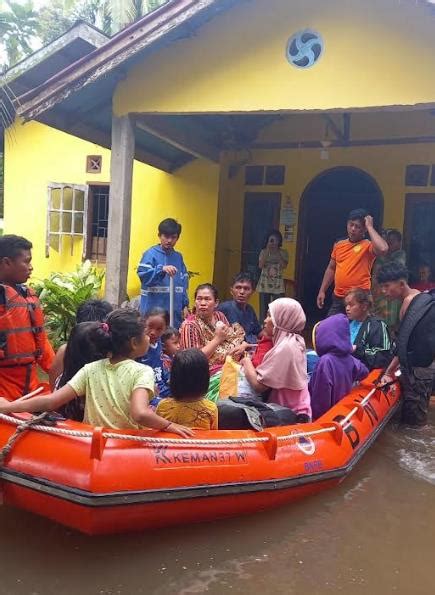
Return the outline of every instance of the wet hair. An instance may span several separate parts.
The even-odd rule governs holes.
[[[99,349],[106,353],[110,352],[114,356],[129,356],[131,349],[131,345],[130,341],[134,338],[141,338],[145,329],[145,322],[137,311],[128,309],[115,309],[107,317],[106,322],[98,323],[98,328],[96,332],[96,338]]]
[[[364,225],[365,221],[365,217],[369,214],[368,213],[365,209],[353,209],[349,214],[347,218],[347,221],[359,221],[363,223]]]
[[[27,251],[32,249],[32,243],[24,237],[11,234],[8,234],[0,237],[0,260],[4,258],[8,258],[13,259],[17,257],[22,251]]]
[[[231,286],[233,286],[237,283],[242,282],[248,282],[250,283],[252,288],[254,288],[254,281],[250,273],[244,272],[240,272],[234,276]]]
[[[163,308],[159,307],[154,307],[146,312],[143,317],[144,322],[145,322],[151,317],[156,317],[158,316],[162,318],[165,322],[166,326],[169,326],[170,322],[170,316],[168,312],[168,311]]]
[[[400,243],[402,240],[402,235],[400,231],[396,229],[389,229],[386,234],[387,238],[389,237],[394,238]]]
[[[181,235],[182,227],[175,219],[171,218],[164,219],[166,220],[161,221],[158,227],[158,234],[167,236],[176,235],[179,237]]]
[[[209,366],[207,358],[201,350],[197,349],[188,349],[183,351],[179,351],[175,356],[172,364],[170,382],[171,395],[174,399],[179,400],[194,398],[201,398],[207,393],[210,379]]]
[[[347,293],[345,297],[352,296],[356,301],[358,303],[362,305],[366,305],[369,312],[373,307],[373,300],[371,292],[367,290],[359,288],[351,288]]]
[[[76,323],[80,323],[84,322],[95,321],[103,322],[107,317],[107,315],[114,309],[109,302],[102,300],[94,299],[90,299],[81,304],[78,308],[76,314]]]
[[[264,242],[263,249],[265,249],[266,248],[270,237],[273,236],[277,238],[278,242],[278,247],[280,248],[282,247],[283,239],[281,232],[277,229],[271,229],[267,234]]]
[[[379,284],[403,280],[408,282],[409,276],[409,272],[407,268],[402,264],[397,262],[392,262],[384,265],[380,268],[377,274],[377,280]]]
[[[162,333],[161,338],[161,342],[163,346],[165,345],[166,341],[174,337],[177,338],[181,337],[180,336],[180,334],[179,330],[173,327],[169,327]]]
[[[76,324],[72,330],[66,346],[64,357],[64,368],[58,384],[57,388],[64,386],[83,366],[89,363],[106,357],[108,352],[108,348],[102,348],[98,335],[101,323],[93,321],[86,321]]]
[[[218,289],[213,284],[207,283],[203,283],[205,284],[200,284],[195,290],[194,296],[196,300],[198,292],[204,290],[209,290],[212,294],[216,302],[218,298]]]

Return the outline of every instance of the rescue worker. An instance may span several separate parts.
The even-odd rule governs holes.
[[[31,252],[32,246],[31,242],[22,237],[14,235],[6,235],[0,238],[0,396],[13,400],[35,389],[39,384],[37,369],[38,365],[47,373],[55,355],[44,329],[44,316],[39,300],[33,290],[24,285],[31,275],[33,268],[31,264],[32,256]]]

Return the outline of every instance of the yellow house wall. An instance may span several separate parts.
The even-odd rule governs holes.
[[[285,185],[281,186],[244,186],[244,167],[240,167],[238,174],[230,181],[223,171],[222,176],[224,191],[220,195],[219,213],[224,213],[218,224],[215,279],[220,287],[227,288],[233,275],[240,271],[241,255],[241,242],[243,227],[243,205],[245,192],[282,192],[282,204],[290,197],[298,217],[302,194],[309,183],[323,171],[339,166],[350,166],[360,168],[372,176],[380,187],[384,201],[384,212],[383,223],[384,227],[392,227],[402,230],[404,222],[405,198],[407,193],[434,194],[435,190],[430,187],[413,187],[405,186],[405,166],[412,163],[429,165],[435,162],[435,144],[419,145],[353,148],[330,148],[328,161],[320,160],[320,149],[280,150],[255,151],[248,165],[285,165],[286,169]],[[298,227],[296,223],[294,241],[283,243],[290,257],[285,277],[295,279],[297,240]]]
[[[170,44],[131,69],[126,79],[119,84],[113,106],[118,115],[134,112],[180,112],[332,109],[349,107],[366,108],[371,106],[410,105],[435,102],[435,79],[433,75],[435,48],[435,17],[424,4],[409,0],[255,0],[239,3],[232,9],[214,18],[188,38]],[[287,41],[292,34],[308,27],[321,32],[325,45],[324,54],[313,68],[299,69],[289,65],[285,56]]]
[[[82,184],[99,182],[110,183],[110,151],[36,122],[23,125],[16,123],[6,134],[5,163],[5,198],[4,213],[5,233],[13,233],[27,237],[33,244],[34,277],[40,279],[55,271],[71,271],[81,262],[82,250],[82,240],[75,242],[73,256],[69,242],[65,241],[61,255],[51,248],[49,258],[45,258],[46,217],[47,213],[47,187],[50,182]],[[136,272],[137,265],[144,250],[157,242],[157,224],[166,217],[175,217],[183,224],[183,231],[178,246],[184,256],[188,269],[201,274],[191,283],[210,281],[213,275],[219,168],[204,161],[195,161],[171,175],[138,162],[134,164],[130,258],[128,276],[128,291],[130,296],[138,294],[140,287]],[[87,154],[102,154],[103,166],[101,174],[86,174],[85,162]]]

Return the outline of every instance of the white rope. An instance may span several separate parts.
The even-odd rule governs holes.
[[[162,438],[141,436],[111,432],[103,432],[102,436],[107,439],[124,440],[136,442],[145,443],[152,445],[191,445],[196,447],[203,446],[210,446],[263,443],[269,442],[270,439],[266,436],[251,437],[247,438],[213,439]],[[72,430],[50,426],[36,425],[31,429],[38,431],[66,436],[82,438],[92,438],[93,434],[91,431]],[[332,426],[324,428],[303,432],[296,432],[281,436],[277,436],[277,440],[281,442],[295,439],[304,438],[331,432],[336,430],[336,426]],[[0,414],[0,419],[14,425],[22,425],[27,421],[3,414]],[[338,423],[343,427],[346,425],[359,409],[356,407],[351,410],[349,414]],[[364,407],[369,401],[378,388],[374,387],[359,404]]]

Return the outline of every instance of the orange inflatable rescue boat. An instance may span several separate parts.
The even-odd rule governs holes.
[[[18,427],[30,419],[28,415],[0,415],[0,450],[3,454],[0,469],[0,490],[4,503],[36,513],[89,534],[99,534],[141,530],[183,523],[189,523],[255,512],[315,494],[342,481],[378,436],[393,414],[399,402],[399,386],[393,385],[385,393],[371,384],[380,372],[376,371],[316,422],[307,424],[273,428],[261,433],[245,430],[197,431],[193,439],[182,439],[173,435],[148,431],[111,431],[70,421],[57,422],[55,426],[36,425],[26,429],[10,450],[4,448]]]

